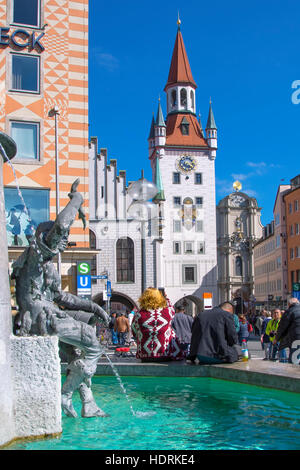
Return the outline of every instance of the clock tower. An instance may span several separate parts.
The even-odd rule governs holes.
[[[164,201],[156,197],[155,202],[159,204],[161,227],[156,259],[157,287],[164,287],[168,296],[173,303],[179,302],[184,304],[188,313],[194,313],[203,307],[203,298],[212,299],[211,306],[218,303],[217,288],[216,214],[215,193],[215,161],[217,146],[217,130],[211,104],[210,102],[205,135],[196,114],[196,92],[197,86],[192,74],[180,27],[180,20],[178,20],[178,28],[167,81],[164,90],[166,94],[166,117],[163,116],[161,102],[159,102],[156,121],[153,116],[149,138],[149,156],[152,168],[153,182],[157,180],[158,172],[164,196]],[[211,301],[206,301],[207,306]]]

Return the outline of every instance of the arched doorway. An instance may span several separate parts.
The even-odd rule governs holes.
[[[188,295],[178,300],[174,305],[175,308],[179,306],[183,306],[185,310],[185,312],[193,317],[195,317],[199,312],[203,310],[204,306],[203,304],[203,300],[198,297],[192,295]]]
[[[112,290],[112,295],[110,301],[110,312],[115,311],[117,312],[129,310],[129,311],[133,310],[134,307],[138,308],[136,302],[127,295],[116,291]],[[103,294],[99,292],[92,300],[103,308],[107,308],[107,301],[103,300]]]

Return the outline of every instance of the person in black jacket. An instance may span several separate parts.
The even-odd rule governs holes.
[[[284,313],[281,318],[277,331],[273,345],[279,343],[279,351],[288,347],[290,352],[288,361],[289,363],[300,364],[300,304],[298,298],[290,298],[288,301],[288,309]],[[297,352],[297,348],[298,350],[298,355]]]
[[[242,357],[240,348],[238,345],[238,338],[234,323],[233,312],[234,314],[234,306],[229,302],[224,302],[219,306],[212,309],[201,312],[195,319],[192,328],[192,333],[190,353],[187,359],[195,362],[196,356],[201,364],[232,363],[238,361]]]

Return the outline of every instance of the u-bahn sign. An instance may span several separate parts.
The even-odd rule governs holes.
[[[92,292],[91,281],[91,269],[90,262],[88,261],[79,261],[81,262],[77,262],[77,294],[79,297],[83,297],[89,299],[91,299]]]

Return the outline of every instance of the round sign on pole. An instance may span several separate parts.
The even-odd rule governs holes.
[[[90,274],[91,268],[89,263],[85,261],[81,262],[80,261],[77,265],[77,270],[79,274],[85,275]]]

